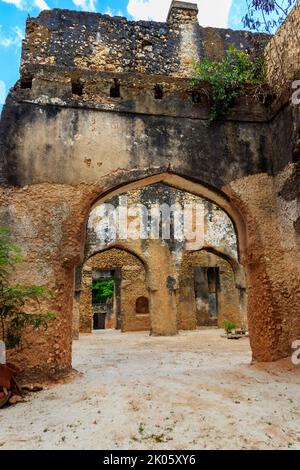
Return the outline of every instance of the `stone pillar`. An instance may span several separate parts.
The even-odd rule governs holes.
[[[177,304],[176,295],[178,284],[177,276],[173,267],[172,256],[167,246],[163,245],[159,241],[155,242],[153,240],[149,246],[148,253],[149,258],[148,265],[148,282],[150,298],[151,332],[152,335],[161,336],[171,336],[178,334],[177,323]]]
[[[179,66],[179,75],[185,77],[190,77],[194,70],[193,63],[198,60],[200,60],[200,30],[197,18],[198,12],[198,7],[196,3],[185,2],[181,1],[173,0],[168,15],[167,21],[170,25],[179,35],[179,45],[178,58],[180,63]]]
[[[240,288],[239,289],[240,311],[241,323],[241,327],[247,330],[248,330],[248,326],[247,309],[247,294],[246,289]]]
[[[72,321],[73,329],[73,340],[79,340],[79,334],[80,314],[80,291],[75,291],[73,305],[73,323]]]
[[[194,22],[197,20],[197,16],[199,11],[198,8],[197,3],[174,0],[172,0],[167,18],[167,22],[173,24],[177,22],[181,23],[186,22],[186,23],[190,22]]]
[[[73,319],[72,323],[73,331],[73,340],[77,340],[79,339],[80,317],[80,295],[81,291],[82,275],[82,266],[80,266],[75,269],[74,276],[74,290],[73,311]]]
[[[184,267],[184,269],[180,271],[179,280],[179,289],[177,306],[178,312],[178,330],[195,330],[197,327],[196,309],[195,288],[195,283],[193,273],[193,271],[189,265]]]
[[[93,329],[93,319],[92,296],[92,268],[88,267],[84,267],[82,277],[82,284],[80,300],[80,333],[92,333]]]
[[[210,322],[209,301],[209,289],[207,277],[207,273],[208,267],[196,267],[194,274],[195,278],[196,294],[196,306],[197,326],[208,326]]]

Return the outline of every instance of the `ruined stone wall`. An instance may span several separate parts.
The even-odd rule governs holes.
[[[149,294],[147,289],[145,268],[139,259],[124,250],[114,249],[95,254],[88,259],[84,265],[83,270],[83,277],[80,298],[80,332],[85,333],[92,333],[92,320],[93,316],[92,309],[92,292],[91,288],[92,282],[92,269],[102,270],[100,271],[119,269],[121,270],[121,329],[123,332],[130,331],[139,331],[150,330],[150,318],[149,314],[140,314],[136,313],[136,300],[140,297],[144,297],[148,298]]]
[[[91,200],[95,195],[95,188],[82,185],[75,187],[64,185],[59,186],[44,184],[21,188],[1,188],[0,198],[0,214],[1,226],[10,228],[12,235],[11,239],[21,247],[22,251],[23,262],[18,265],[12,274],[12,282],[19,283],[24,285],[35,284],[49,287],[53,293],[53,299],[42,302],[41,307],[43,311],[53,311],[56,315],[56,319],[49,322],[48,330],[41,329],[33,332],[29,331],[23,340],[22,348],[9,353],[8,358],[22,369],[33,370],[38,374],[52,376],[60,372],[69,370],[71,366],[73,301],[74,291],[74,263],[80,263],[80,238],[84,225],[84,215]]]
[[[21,185],[47,181],[61,183],[97,183],[99,179],[113,170],[110,164],[115,155],[123,169],[131,162],[131,169],[148,166],[147,156],[149,151],[157,156],[156,166],[167,169],[172,158],[182,162],[183,171],[194,164],[195,155],[202,160],[201,166],[207,169],[206,183],[222,174],[225,180],[228,172],[236,171],[240,174],[269,169],[272,154],[269,149],[265,126],[250,126],[241,124],[208,130],[205,121],[208,117],[208,100],[205,91],[195,101],[190,79],[192,63],[202,57],[220,58],[233,42],[239,48],[252,49],[261,38],[250,33],[199,27],[197,20],[197,10],[194,5],[173,2],[167,23],[143,22],[130,22],[123,18],[112,18],[106,15],[58,10],[43,11],[38,18],[29,18],[22,53],[21,78],[11,93],[3,113],[0,135],[3,144],[0,148],[1,181]],[[264,121],[268,113],[266,107],[254,101],[249,114],[249,103],[245,99],[231,115],[242,121]],[[182,139],[184,128],[193,130],[193,140]],[[208,157],[208,147],[214,149],[218,161]],[[158,99],[155,93],[155,86],[161,87],[162,97]],[[16,121],[20,123],[17,131],[9,124]],[[232,133],[240,137],[235,142],[231,137]],[[119,94],[110,92],[119,86]],[[118,114],[108,116],[108,111],[114,111]],[[30,151],[25,143],[31,140]],[[89,138],[90,132],[94,134],[94,141]],[[31,135],[37,136],[33,145]],[[250,145],[254,138],[258,144]],[[123,135],[131,136],[123,139]]]
[[[25,254],[24,265],[20,265],[14,276],[15,281],[26,283],[34,282],[49,286],[54,291],[54,299],[46,308],[57,311],[57,319],[52,322],[47,332],[43,331],[29,335],[25,349],[13,357],[14,361],[50,373],[70,367],[71,355],[73,286],[74,280],[74,267],[80,263],[83,245],[85,222],[91,204],[96,196],[103,193],[105,187],[88,186],[80,185],[76,186],[41,184],[21,189],[13,188],[2,190],[1,218],[2,225],[11,227],[14,241],[22,247]],[[241,261],[246,270],[247,278],[249,328],[254,357],[259,360],[274,360],[289,354],[291,342],[299,336],[299,236],[295,230],[294,223],[297,219],[297,199],[287,201],[283,198],[279,200],[278,196],[291,172],[292,168],[287,172],[281,172],[275,186],[273,177],[262,174],[241,179],[232,182],[226,190],[230,196],[232,204],[243,212],[247,229],[247,245]],[[149,247],[149,259],[154,261],[150,288],[154,290],[153,304],[158,312],[163,302],[158,294],[166,279],[172,273],[165,261],[163,248]],[[58,210],[65,206],[64,219],[56,226]],[[166,332],[170,321],[168,316],[161,325]],[[54,223],[58,230],[52,228]]]
[[[189,77],[191,69],[192,62],[206,56],[213,57],[221,57],[231,44],[236,44],[238,48],[254,49],[253,38],[258,41],[265,36],[246,32],[212,28],[204,28],[199,26],[197,19],[198,10],[195,4],[186,5],[182,2],[173,2],[173,6],[170,12],[167,22],[160,23],[145,21],[133,22],[121,17],[112,17],[95,13],[89,13],[55,9],[41,12],[37,18],[28,18],[26,26],[26,36],[23,43],[21,72],[23,77],[31,77],[33,71],[29,68],[33,65],[40,66],[49,65],[54,68],[60,66],[77,69],[77,78],[80,78],[79,70],[89,70],[119,73],[126,72],[172,76]]]
[[[81,333],[91,333],[93,329],[93,320],[92,297],[92,267],[88,266],[84,266],[82,270],[82,279],[80,292],[79,311],[79,327],[78,331]]]
[[[154,46],[156,72],[151,72],[150,61],[135,56],[129,71],[117,72],[83,67],[88,56],[97,67],[99,42],[106,47],[109,27],[115,39],[115,24],[122,24],[123,31],[138,31],[143,25],[97,15],[53,10],[28,21],[28,31],[24,46],[21,79],[10,93],[2,114],[0,126],[1,197],[0,225],[10,227],[13,241],[23,247],[24,261],[12,275],[16,282],[43,284],[53,289],[54,297],[44,308],[56,311],[57,317],[46,331],[30,334],[24,350],[13,353],[13,360],[35,370],[50,373],[69,369],[71,364],[72,322],[75,267],[83,263],[86,226],[90,211],[98,199],[103,201],[123,192],[160,182],[173,186],[213,202],[231,217],[238,235],[239,264],[245,268],[246,279],[239,278],[239,284],[247,287],[248,297],[247,308],[251,344],[254,360],[273,360],[290,355],[292,341],[300,338],[299,245],[299,178],[290,179],[295,172],[293,161],[296,146],[295,127],[299,126],[299,116],[290,106],[275,108],[259,100],[240,99],[227,120],[208,126],[208,103],[204,93],[199,102],[194,101],[189,79],[181,78],[184,46],[173,44],[170,35],[168,46],[176,52],[167,77],[160,68],[169,57],[164,44]],[[177,334],[176,306],[177,278],[169,248],[159,242],[148,245],[147,260],[149,264],[148,281],[153,315],[152,328],[156,334]],[[200,29],[203,39],[207,33],[207,45],[197,44],[198,51],[222,55],[223,41],[231,42],[231,30]],[[110,96],[111,86],[115,85],[115,78],[120,81],[120,97]],[[156,84],[163,86],[163,99],[155,99],[154,89]],[[198,27],[189,27],[185,37],[189,43]],[[142,245],[136,243],[134,252],[143,260]],[[155,32],[162,28],[172,28],[170,23],[153,25]],[[247,37],[246,33],[235,33],[239,39]],[[164,60],[160,59],[158,47],[163,52]],[[75,64],[76,56],[83,68]]]
[[[172,102],[164,101],[151,112],[134,112],[134,107],[127,113],[126,108],[130,107],[130,100],[122,111],[117,109],[92,109],[83,103],[75,107],[68,99],[56,106],[47,95],[45,98],[40,90],[40,98],[44,101],[26,102],[16,94],[12,103],[4,108],[2,116],[2,143],[0,150],[2,161],[6,162],[9,183],[22,186],[44,182],[64,184],[97,184],[103,178],[113,176],[117,185],[126,180],[128,171],[135,172],[136,178],[156,172],[173,171],[195,178],[210,186],[213,181],[213,186],[220,189],[233,179],[261,172],[271,172],[275,149],[268,127],[259,117],[257,122],[242,122],[243,119],[257,119],[255,113],[251,118],[241,112],[239,121],[219,123],[209,128],[205,117],[201,119],[201,111],[207,109],[188,100],[186,106],[192,109],[198,108],[196,112],[182,114],[181,100]],[[174,116],[168,116],[170,106],[173,110]],[[115,171],[117,167],[119,171],[119,176]],[[276,153],[282,151],[280,146]],[[155,106],[155,99],[151,97]]]
[[[299,327],[300,311],[299,306],[300,294],[299,290],[300,266],[299,248],[300,238],[295,229],[294,223],[299,215],[299,199],[287,201],[279,195],[288,177],[292,172],[291,164],[274,179],[263,174],[250,179],[243,179],[233,182],[231,186],[237,197],[242,195],[243,200],[242,204],[248,221],[247,288],[248,301],[247,306],[251,346],[257,351],[269,350],[269,357],[275,360],[278,353],[282,358],[290,354],[292,341],[299,336]],[[259,187],[259,191],[254,189]]]
[[[299,56],[300,42],[300,3],[298,2],[290,14],[274,36],[269,42],[265,50],[266,66],[267,78],[270,84],[275,87],[276,91],[280,93],[280,90],[284,90],[294,79],[300,79],[300,60]],[[290,87],[290,91],[292,94],[292,90]]]
[[[80,294],[82,278],[82,271],[79,269],[75,269],[74,278],[74,288],[73,309],[73,319],[72,323],[73,331],[73,339],[78,341],[79,337],[80,315]]]

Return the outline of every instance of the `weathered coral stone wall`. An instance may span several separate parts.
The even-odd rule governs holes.
[[[189,77],[193,61],[207,56],[221,58],[233,43],[239,48],[254,50],[256,45],[252,41],[262,39],[266,36],[247,32],[213,28],[204,28],[199,25],[197,19],[198,9],[195,4],[186,5],[182,2],[174,1],[166,22],[138,21],[140,22],[129,21],[125,18],[99,14],[57,9],[41,12],[38,18],[28,18],[26,25],[26,36],[24,40],[22,52],[22,76],[31,76],[33,65],[62,67],[101,72],[151,74],[166,76]],[[80,80],[80,73],[74,71],[72,75],[73,80]]]
[[[138,298],[143,297],[148,298],[149,294],[147,289],[145,268],[142,262],[135,256],[123,250],[113,248],[101,253],[96,254],[88,259],[84,265],[83,270],[83,277],[80,298],[80,331],[84,333],[92,333],[92,320],[93,316],[92,309],[92,302],[91,279],[92,269],[96,269],[102,271],[119,269],[121,272],[121,293],[120,297],[121,307],[121,329],[123,332],[130,331],[139,331],[150,330],[150,318],[149,314],[140,314],[136,312],[136,302]]]
[[[237,327],[246,326],[243,323],[242,313],[240,303],[240,296],[239,291],[236,286],[234,272],[229,262],[212,253],[203,250],[199,252],[185,253],[183,258],[179,275],[178,310],[178,328],[184,330],[191,330],[197,328],[197,319],[195,291],[195,282],[193,268],[197,267],[206,268],[219,268],[219,281],[220,283],[217,295],[218,301],[218,307],[217,326],[222,328],[225,320],[230,320],[236,323]],[[205,316],[203,311],[201,318],[209,325],[209,318]]]
[[[12,282],[26,285],[31,284],[46,286],[52,290],[54,298],[41,304],[44,311],[51,311],[56,313],[56,319],[49,322],[48,329],[28,333],[24,339],[22,349],[9,352],[8,358],[19,366],[42,374],[53,375],[70,369],[72,354],[71,342],[72,330],[74,284],[74,263],[80,263],[80,236],[84,229],[84,220],[86,212],[95,196],[100,191],[98,187],[80,185],[76,186],[60,185],[53,185],[45,183],[22,188],[1,188],[0,197],[0,212],[1,226],[9,227],[12,235],[12,241],[16,242],[22,249],[23,263],[19,264],[12,275]]]
[[[266,47],[265,51],[267,79],[275,87],[277,92],[286,88],[290,84],[292,80],[300,79],[300,58],[299,54],[300,44],[300,4],[298,1],[296,5],[276,34],[270,41]],[[292,94],[292,89],[290,86],[290,91]]]
[[[290,355],[292,341],[300,338],[299,180],[294,169],[299,113],[287,103],[276,108],[259,99],[255,102],[249,97],[239,100],[228,119],[208,127],[208,103],[205,92],[195,101],[185,70],[196,48],[199,56],[221,57],[230,43],[248,47],[257,37],[245,32],[201,28],[197,25],[195,8],[175,4],[168,23],[131,22],[102,15],[55,10],[41,13],[38,18],[28,20],[22,58],[21,77],[10,93],[2,112],[0,126],[1,226],[10,226],[13,240],[23,248],[24,260],[12,277],[16,282],[45,284],[53,290],[54,298],[44,307],[58,312],[48,331],[29,334],[26,349],[13,354],[13,360],[36,371],[52,373],[71,368],[72,325],[75,267],[83,262],[87,219],[96,199],[106,200],[127,185],[142,187],[160,181],[208,199],[227,212],[235,225],[238,236],[239,265],[244,267],[247,278],[237,280],[244,288],[246,279],[248,297],[247,307],[250,336],[254,360],[263,361],[275,360]],[[173,260],[167,247],[157,243],[148,247],[150,306],[152,314],[152,329],[158,334],[177,334],[176,310],[177,283]],[[277,81],[276,67],[269,66],[269,82]],[[162,87],[163,99],[156,99],[154,89],[156,84]],[[184,25],[171,25],[181,14],[185,15]],[[110,91],[120,82],[120,97]],[[143,260],[143,253],[137,245],[138,253]],[[187,43],[192,53],[188,56]],[[294,48],[296,57],[300,49]]]
[[[299,195],[291,194],[291,198],[283,197],[282,191],[293,173],[293,165],[289,165],[274,178],[264,174],[258,175],[250,181],[246,179],[233,182],[232,187],[237,197],[243,195],[243,204],[248,228],[247,283],[248,304],[247,308],[252,348],[258,351],[268,350],[270,360],[290,355],[291,350],[291,344],[300,334],[299,330],[300,310],[299,306],[300,296],[299,286],[300,278],[300,238],[295,228],[295,222],[299,216]],[[270,217],[270,208],[273,214]],[[255,185],[260,191],[255,190]]]
[[[92,268],[88,266],[84,266],[82,270],[82,276],[80,293],[79,310],[79,321],[78,338],[79,336],[79,332],[84,333],[91,333],[93,329],[93,320],[92,297]],[[75,314],[73,320],[73,322],[75,318]]]

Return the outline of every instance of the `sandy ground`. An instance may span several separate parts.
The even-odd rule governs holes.
[[[74,343],[74,367],[81,373],[68,383],[52,385],[41,392],[26,397],[26,401],[0,411],[0,449],[149,449],[251,449],[300,448],[300,367],[292,366],[289,360],[269,365],[250,366],[251,355],[248,340],[230,341],[221,337],[219,330],[204,330],[195,332],[185,332],[176,337],[166,338],[149,337],[146,333],[132,333],[122,334],[113,330],[82,337],[80,341]]]

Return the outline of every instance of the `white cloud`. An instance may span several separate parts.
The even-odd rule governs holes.
[[[5,82],[2,80],[0,80],[0,106],[4,104],[5,103],[6,95],[6,89]]]
[[[121,10],[120,9],[118,10],[114,10],[109,7],[105,10],[104,14],[106,14],[110,16],[123,16],[123,14]]]
[[[20,9],[24,9],[26,4],[27,3],[23,0],[1,0],[5,3],[12,4],[16,6],[16,7]]]
[[[24,36],[22,30],[18,27],[13,28],[13,34],[6,36],[3,35],[1,30],[2,26],[0,24],[0,46],[3,47],[8,48],[12,46],[20,46],[22,40]]]
[[[96,10],[96,6],[97,0],[72,0],[74,5],[80,8],[81,10],[86,11],[90,11],[95,12]]]
[[[34,0],[34,5],[41,10],[49,10],[50,8],[47,4],[45,0]]]
[[[199,14],[198,18],[199,22],[202,26],[227,27],[229,14],[232,2],[232,0],[198,0]],[[145,19],[143,20],[165,21],[171,4],[171,0],[129,0],[128,2],[127,9],[128,13],[133,16],[135,20]]]
[[[199,14],[198,18],[199,22],[202,26],[212,26],[222,28],[228,27],[228,20],[231,7],[232,3],[232,0],[198,0]]]
[[[170,4],[170,0],[129,0],[127,7],[127,10],[130,15],[132,15],[135,20],[139,20],[144,19],[144,20],[165,21],[169,10]]]
[[[14,5],[19,9],[22,10],[32,10],[33,8],[37,8],[40,10],[47,10],[51,8],[48,5],[45,0],[1,0],[2,2]]]

